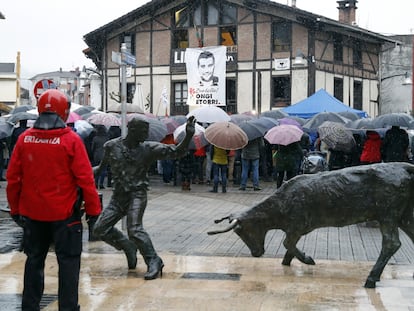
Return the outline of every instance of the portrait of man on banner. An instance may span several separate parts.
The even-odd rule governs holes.
[[[187,73],[188,95],[187,104],[195,106],[210,105],[221,106],[225,106],[225,89],[226,85],[225,81],[226,69],[226,46],[220,46],[218,47],[188,48],[187,47],[185,56]]]

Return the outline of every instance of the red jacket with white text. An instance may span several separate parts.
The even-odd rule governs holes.
[[[57,221],[66,219],[71,216],[74,204],[77,198],[77,186],[82,189],[85,203],[85,211],[87,215],[93,216],[100,215],[101,207],[95,184],[92,168],[84,145],[81,139],[70,127],[47,130],[31,128],[21,134],[13,151],[7,171],[7,198],[11,211],[11,215],[22,215],[34,220],[43,221]]]

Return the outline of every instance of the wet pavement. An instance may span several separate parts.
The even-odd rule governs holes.
[[[83,310],[248,310],[414,310],[414,246],[404,233],[400,232],[402,247],[391,259],[375,289],[364,289],[363,284],[381,248],[381,236],[379,230],[362,224],[339,228],[325,228],[314,231],[301,239],[297,245],[316,261],[316,266],[308,266],[294,259],[290,267],[281,266],[281,260],[285,250],[282,244],[284,233],[279,230],[270,231],[266,238],[266,252],[262,258],[253,258],[239,238],[232,232],[208,237],[207,231],[217,228],[213,221],[232,212],[245,209],[269,195],[275,187],[274,182],[262,182],[263,191],[254,191],[250,188],[243,192],[230,186],[227,193],[210,193],[208,185],[192,185],[192,190],[184,192],[177,186],[163,184],[159,176],[152,176],[148,207],[144,219],[144,224],[165,264],[162,278],[151,281],[142,280],[147,267],[140,256],[136,270],[127,270],[125,255],[100,241],[88,242],[87,229],[85,225],[80,288],[80,303]],[[0,212],[0,235],[3,242],[0,248],[0,310],[18,310],[21,298],[23,270],[25,258],[24,254],[18,251],[21,230],[5,214]],[[42,303],[43,310],[57,310],[57,265],[55,255],[51,250],[47,259],[45,271],[46,275],[45,294]],[[0,209],[7,205],[5,197],[5,182],[0,182]],[[104,205],[108,202],[111,193],[110,189],[102,190]],[[122,229],[121,221],[117,226]]]

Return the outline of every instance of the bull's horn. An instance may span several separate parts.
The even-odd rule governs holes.
[[[224,217],[220,219],[214,220],[214,224],[215,222],[216,224],[222,222],[224,220],[229,219],[229,216],[225,217]]]
[[[222,230],[210,231],[206,233],[209,235],[213,235],[221,233],[224,233],[229,231],[233,229],[237,226],[238,220],[236,219],[234,219],[227,228],[226,228]]]

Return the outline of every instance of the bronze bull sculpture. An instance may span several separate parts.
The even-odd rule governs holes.
[[[401,245],[398,228],[402,229],[414,243],[414,221],[413,217],[414,199],[414,165],[406,163],[382,163],[363,166],[351,167],[335,171],[324,172],[312,175],[300,175],[287,182],[270,196],[246,211],[237,214],[233,214],[215,221],[215,224],[227,219],[231,225],[222,230],[208,232],[209,235],[227,232],[233,229],[249,248],[252,256],[259,257],[264,254],[264,245],[266,233],[271,229],[282,229],[286,234],[283,244],[287,250],[282,261],[282,265],[289,265],[294,257],[306,264],[315,265],[314,260],[296,247],[297,243],[302,236],[318,228],[325,227],[340,227],[367,221],[379,221],[382,238],[382,250],[365,283],[365,288],[374,288],[390,258],[394,255]]]

